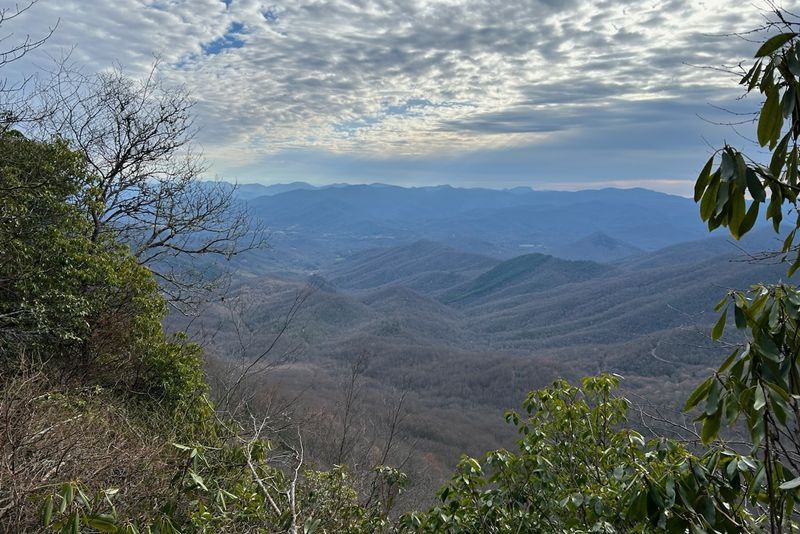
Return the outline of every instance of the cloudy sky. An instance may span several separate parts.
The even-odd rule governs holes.
[[[40,0],[29,12],[0,28],[3,34],[42,36],[49,26],[59,25],[45,46],[8,67],[3,74],[11,78],[50,68],[53,59],[66,54],[86,70],[99,71],[118,63],[131,75],[143,75],[159,56],[159,74],[167,83],[184,84],[198,101],[199,140],[216,176],[230,181],[272,183],[302,180],[319,184],[335,182],[382,182],[402,185],[529,186],[539,189],[642,186],[686,195],[712,144],[746,144],[749,131],[711,124],[733,119],[713,106],[742,111],[754,110],[757,100],[739,101],[735,78],[704,67],[735,64],[753,55],[755,44],[728,34],[748,30],[762,23],[767,5],[759,0],[748,2],[680,0],[581,1],[535,0]]]

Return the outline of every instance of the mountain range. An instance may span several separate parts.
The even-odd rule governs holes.
[[[342,185],[328,188],[302,187],[246,200],[253,213],[272,228],[272,249],[236,259],[237,274],[224,302],[212,304],[191,326],[198,332],[214,331],[208,350],[223,360],[238,350],[244,330],[252,347],[268,346],[300,295],[308,295],[273,353],[292,357],[271,370],[264,386],[312,392],[306,401],[315,406],[336,406],[341,381],[355,356],[365,355],[369,362],[365,374],[374,403],[396,389],[410,392],[408,429],[420,447],[447,471],[460,451],[476,451],[507,444],[514,438],[500,425],[487,424],[491,415],[518,404],[530,388],[543,386],[559,376],[573,379],[603,371],[624,375],[624,388],[640,401],[676,411],[692,385],[719,361],[722,351],[707,335],[716,317],[712,307],[729,288],[745,288],[756,281],[775,281],[785,276],[785,265],[752,261],[748,254],[779,247],[778,236],[764,226],[737,243],[723,236],[709,237],[692,200],[644,190],[604,190],[569,193],[537,191]],[[239,317],[236,330],[229,323],[232,315]]]
[[[364,185],[338,185],[319,188],[303,183],[269,186],[240,186],[241,198],[247,202],[253,214],[270,228],[273,246],[282,253],[265,259],[272,269],[315,271],[352,252],[411,243],[423,239],[444,243],[463,251],[504,259],[535,252],[567,258],[608,262],[706,236],[707,231],[696,215],[696,207],[690,199],[641,189],[607,189],[572,192],[540,191],[524,188],[506,190],[453,188],[449,186],[405,188],[380,184]]]

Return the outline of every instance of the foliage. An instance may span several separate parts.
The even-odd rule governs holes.
[[[751,442],[751,461],[758,469],[747,496],[758,500],[766,509],[765,519],[772,533],[793,527],[799,510],[796,504],[800,485],[800,440],[798,436],[798,395],[800,391],[800,347],[797,338],[800,309],[800,292],[796,286],[782,283],[773,285],[758,284],[747,291],[731,291],[716,307],[722,313],[712,332],[712,339],[722,338],[731,306],[735,325],[744,338],[714,374],[697,387],[686,403],[686,409],[705,406],[698,418],[703,423],[702,440],[707,443],[717,438],[722,426],[745,426]],[[757,144],[769,151],[769,164],[765,165],[748,158],[743,152],[727,145],[711,157],[699,175],[695,189],[695,200],[700,202],[700,214],[711,230],[724,226],[737,239],[753,228],[761,205],[767,203],[766,218],[771,219],[775,232],[779,232],[786,204],[797,212],[800,118],[800,35],[797,31],[800,22],[787,12],[776,10],[774,19],[765,28],[781,32],[767,39],[756,51],[754,63],[739,81],[748,93],[757,93],[763,98],[757,117]],[[797,255],[788,271],[790,277],[800,266],[800,247],[794,244],[800,221],[799,217],[785,239],[779,255],[785,261],[793,251]],[[747,208],[747,194],[753,199]],[[720,165],[714,170],[718,154]]]
[[[251,412],[252,432],[241,421],[216,411],[208,399],[199,348],[181,336],[167,337],[161,324],[167,309],[152,270],[141,265],[164,255],[210,252],[232,255],[227,247],[248,232],[244,219],[219,217],[230,196],[215,197],[195,188],[196,161],[171,159],[191,138],[190,104],[183,93],[166,91],[148,81],[142,88],[115,74],[96,79],[88,95],[77,90],[78,100],[60,99],[52,116],[58,134],[46,141],[29,139],[7,126],[0,131],[0,417],[3,439],[0,464],[0,516],[4,529],[22,531],[39,527],[52,532],[376,532],[397,530],[427,532],[731,532],[794,530],[800,487],[800,365],[800,290],[790,284],[756,285],[749,291],[732,291],[718,304],[722,314],[711,333],[714,340],[723,337],[729,312],[745,339],[687,401],[686,410],[699,409],[701,449],[667,438],[649,439],[626,427],[629,402],[616,393],[621,378],[611,374],[585,378],[579,388],[563,380],[528,394],[521,413],[509,410],[505,419],[518,430],[517,450],[493,450],[480,459],[464,456],[451,480],[437,493],[440,503],[426,512],[410,512],[393,523],[391,511],[408,478],[390,465],[375,466],[371,495],[363,503],[344,465],[322,472],[309,467],[300,437],[295,443],[276,432],[268,436]],[[795,25],[778,12],[780,34],[764,42],[740,83],[764,96],[757,124],[758,143],[772,152],[769,165],[760,165],[729,145],[711,157],[698,178],[695,197],[711,230],[724,225],[737,239],[752,229],[769,192],[766,214],[778,232],[786,204],[797,202],[800,124],[800,47]],[[145,142],[118,162],[103,155],[116,132]],[[751,450],[737,451],[721,439],[721,427],[747,426]],[[502,282],[545,260],[531,255],[489,273]],[[82,139],[65,118],[98,111],[99,119]],[[799,251],[790,273],[800,267],[800,247],[793,245],[800,218],[784,243],[782,254]],[[155,205],[169,214],[164,224],[148,215]],[[142,115],[129,115],[137,103]],[[500,282],[482,278],[488,287]]]
[[[700,205],[700,213],[710,230],[725,226],[737,240],[752,229],[757,219],[762,204],[767,204],[765,218],[772,221],[775,232],[779,231],[784,214],[784,203],[795,207],[800,189],[798,181],[800,122],[800,36],[796,31],[800,25],[800,21],[790,20],[791,14],[778,10],[774,13],[777,19],[767,24],[765,30],[777,30],[781,32],[764,42],[755,53],[755,62],[739,81],[747,94],[756,93],[763,97],[757,116],[757,137],[758,145],[769,150],[769,164],[765,165],[748,157],[744,152],[728,144],[711,156],[696,180],[694,198]],[[786,254],[793,250],[799,254],[789,270],[790,275],[800,266],[800,248],[793,246],[800,219],[798,219],[783,243],[782,253]],[[747,205],[748,194],[752,201]]]
[[[205,388],[197,349],[179,340],[174,342],[167,339],[160,324],[166,308],[155,281],[147,270],[139,266],[125,246],[106,239],[90,240],[91,227],[85,217],[71,202],[71,198],[88,180],[82,158],[59,139],[46,143],[27,139],[11,129],[0,135],[0,183],[2,214],[0,221],[0,358],[15,358],[21,350],[48,358],[58,355],[52,362],[55,366],[69,365],[73,372],[89,372],[100,382],[125,382],[132,391],[175,407]]]
[[[87,316],[91,313],[88,298],[81,286],[91,283],[96,263],[89,244],[79,238],[85,230],[85,220],[65,201],[78,190],[82,175],[82,161],[60,140],[45,144],[29,140],[12,130],[0,132],[0,355],[11,349],[10,343],[32,343],[34,338],[53,342],[79,339],[88,332]]]
[[[628,401],[614,393],[619,381],[617,376],[602,375],[584,379],[580,389],[560,380],[548,388],[531,392],[524,403],[527,419],[514,411],[506,413],[506,419],[517,427],[520,435],[517,452],[499,450],[488,453],[482,461],[464,456],[452,481],[438,492],[443,504],[424,514],[414,513],[404,516],[401,523],[406,529],[435,532],[643,532],[664,529],[669,532],[701,531],[738,532],[754,524],[748,510],[728,497],[737,492],[744,478],[752,476],[752,466],[737,455],[725,455],[713,450],[699,459],[678,442],[659,438],[646,443],[639,433],[619,426],[626,420]]]
[[[800,292],[796,286],[786,284],[768,285],[758,284],[748,291],[732,291],[717,307],[723,311],[712,335],[716,338],[723,336],[728,309],[732,307],[736,328],[744,333],[745,341],[736,347],[714,374],[697,387],[686,403],[686,410],[699,405],[705,407],[698,418],[703,424],[701,436],[706,443],[717,438],[721,425],[734,426],[741,419],[750,436],[752,461],[759,467],[750,494],[767,504],[771,524],[779,530],[797,513],[800,482],[800,441],[797,437],[800,390],[800,346],[797,338],[800,315]]]

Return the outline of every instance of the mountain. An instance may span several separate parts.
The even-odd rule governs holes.
[[[486,256],[460,251],[447,245],[425,240],[421,240],[410,244],[392,248],[374,249],[355,253],[333,265],[327,273],[332,284],[345,289],[373,289],[389,285],[406,287],[427,292],[433,292],[452,287],[497,264],[498,260]]]
[[[586,237],[557,248],[552,252],[556,256],[566,259],[575,259],[590,260],[598,262],[611,262],[645,253],[642,249],[610,236],[602,232],[595,232]]]
[[[712,307],[729,288],[745,288],[755,281],[776,281],[785,275],[785,266],[745,261],[750,254],[776,247],[773,232],[757,228],[739,243],[725,237],[708,238],[692,200],[641,190],[602,190],[571,193],[535,191],[523,188],[507,191],[449,188],[404,188],[374,184],[354,186],[344,184],[322,189],[298,189],[248,200],[251,210],[271,227],[271,250],[245,254],[232,260],[237,272],[225,299],[188,324],[174,317],[174,325],[213,335],[208,347],[221,361],[236,354],[243,335],[251,347],[269,347],[299,295],[308,295],[274,350],[292,361],[264,379],[263,388],[280,387],[289,399],[307,391],[304,403],[320,409],[340,403],[339,388],[355,358],[365,357],[365,394],[378,405],[395,391],[407,391],[414,404],[406,426],[429,464],[448,466],[461,452],[508,446],[515,439],[501,428],[485,426],[485,414],[515,406],[529,389],[546,386],[558,377],[574,380],[603,371],[621,374],[625,392],[666,409],[677,408],[689,388],[720,360],[721,350],[707,336],[717,316]],[[238,317],[237,328],[230,327],[230,317]]]
[[[274,184],[266,185],[254,183],[244,184],[236,184],[235,186],[229,182],[219,181],[209,181],[203,183],[213,186],[221,187],[234,190],[236,197],[242,200],[248,201],[263,196],[270,196],[300,189],[316,189],[316,186],[303,182],[293,182],[285,184]]]
[[[251,198],[256,198],[259,196],[270,196],[296,190],[305,190],[316,189],[316,186],[303,182],[292,182],[285,184],[273,184],[269,185],[251,184],[240,184],[238,192],[241,197],[246,199]]]
[[[342,257],[363,250],[409,244],[421,239],[439,242],[473,253],[508,259],[530,251],[577,259],[613,261],[641,251],[653,251],[676,243],[705,237],[708,231],[695,215],[696,206],[690,199],[639,189],[607,189],[575,192],[537,191],[523,188],[504,190],[428,187],[410,188],[373,184],[293,190],[273,195],[254,198],[248,201],[251,211],[270,228],[276,249],[288,250],[313,268],[324,269]]]
[[[513,295],[528,295],[533,292],[554,289],[566,284],[583,281],[607,275],[613,268],[589,261],[569,261],[538,253],[534,253],[510,259],[481,274],[471,281],[447,292],[441,299],[446,303],[463,305],[467,303],[485,302]]]

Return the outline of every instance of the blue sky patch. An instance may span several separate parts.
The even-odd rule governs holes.
[[[277,11],[275,6],[271,6],[262,11],[262,15],[266,22],[270,24],[274,24],[278,22],[279,17],[278,16]]]
[[[204,55],[216,55],[227,49],[232,49],[244,47],[244,41],[239,37],[246,33],[244,24],[240,22],[233,22],[223,36],[208,43],[202,44],[202,50]]]

